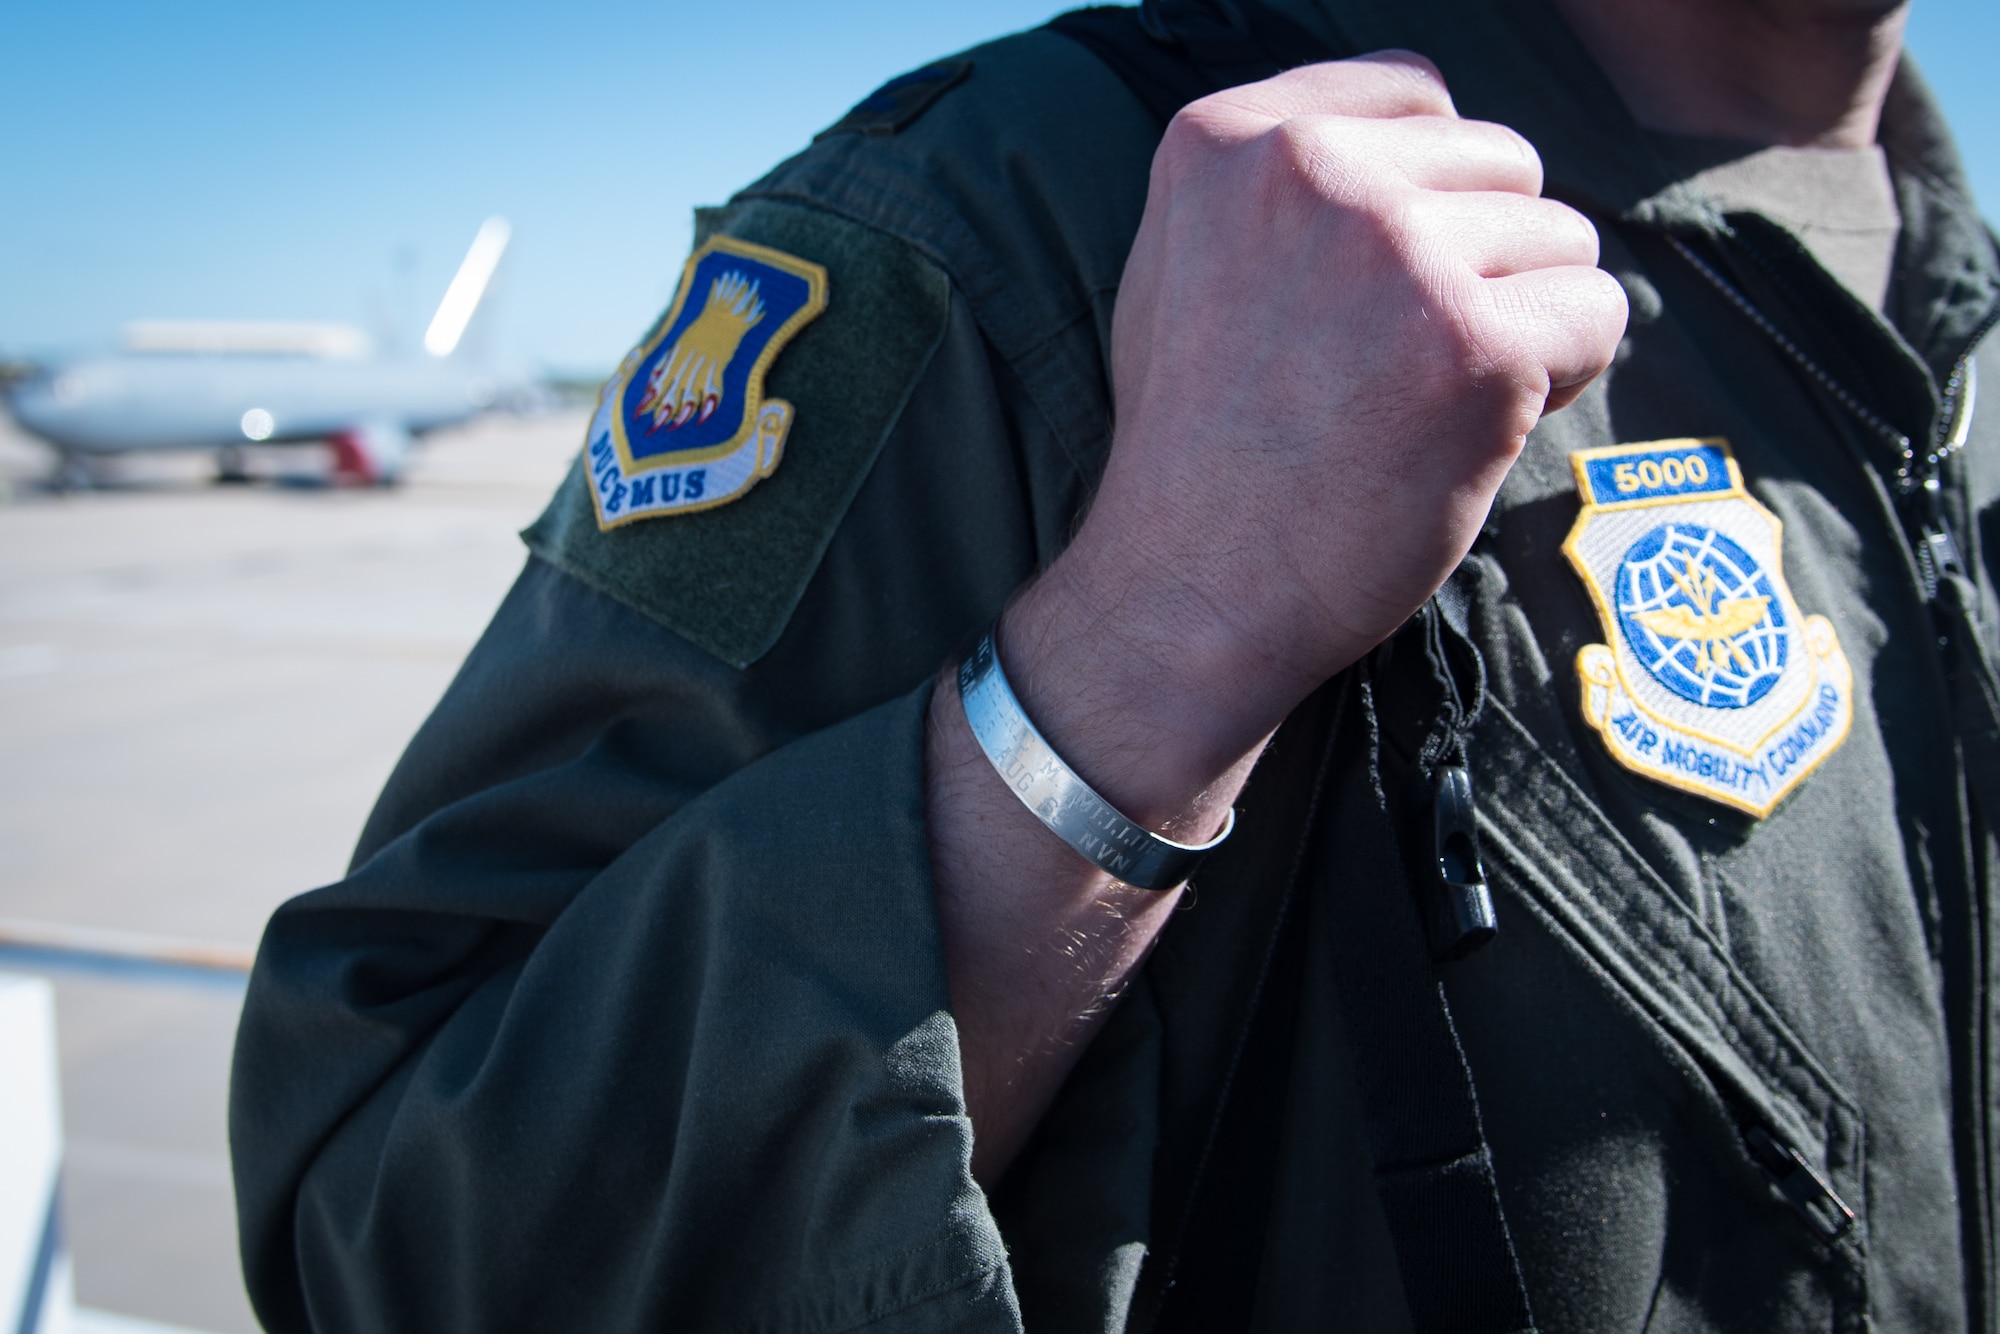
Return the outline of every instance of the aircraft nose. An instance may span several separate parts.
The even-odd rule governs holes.
[[[24,418],[52,402],[52,388],[49,377],[45,374],[35,374],[0,387],[0,392],[17,418]]]
[[[49,428],[58,427],[64,418],[74,413],[76,394],[65,395],[60,385],[60,377],[42,371],[4,386],[4,395],[9,413],[20,426],[39,433]]]
[[[46,375],[37,373],[0,384],[0,397],[18,417],[22,410],[39,392],[46,393]]]

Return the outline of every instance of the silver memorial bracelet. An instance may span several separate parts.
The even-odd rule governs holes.
[[[1205,844],[1190,846],[1164,839],[1126,817],[1103,799],[1053,751],[1022,709],[998,661],[993,632],[989,632],[958,670],[960,699],[972,731],[989,761],[1022,803],[1073,850],[1120,881],[1145,890],[1165,891],[1185,882],[1207,855],[1228,838],[1236,819],[1232,807],[1219,834]]]

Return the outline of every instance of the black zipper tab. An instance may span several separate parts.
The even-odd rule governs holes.
[[[1918,469],[1916,491],[1921,507],[1917,556],[1928,596],[1935,598],[1937,586],[1944,576],[1964,573],[1962,558],[1946,517],[1940,472],[1945,460],[1962,449],[1968,438],[1977,395],[1977,367],[1969,352],[1955,367],[1947,383],[1943,407],[1933,434],[1933,447]]]
[[[1939,584],[1946,575],[1964,574],[1964,570],[1958,546],[1952,535],[1943,504],[1941,483],[1937,476],[1931,475],[1924,480],[1918,492],[1920,515],[1915,553],[1927,598],[1935,600]]]
[[[1427,930],[1434,958],[1441,963],[1460,959],[1487,943],[1497,932],[1497,920],[1480,853],[1470,771],[1461,765],[1439,765],[1435,773],[1432,796],[1433,828],[1433,859],[1438,874],[1424,905]]]
[[[1855,1214],[1804,1156],[1772,1135],[1763,1125],[1752,1125],[1743,1136],[1753,1158],[1768,1174],[1785,1200],[1801,1217],[1821,1241],[1831,1245],[1849,1231],[1855,1221]]]

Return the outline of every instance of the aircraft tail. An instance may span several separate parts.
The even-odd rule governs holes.
[[[511,238],[511,226],[504,217],[493,215],[483,222],[424,335],[423,344],[429,355],[440,358],[449,356],[458,349],[475,314],[492,286],[498,266]]]

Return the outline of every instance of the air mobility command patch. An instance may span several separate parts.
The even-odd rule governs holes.
[[[790,403],[764,397],[764,376],[788,340],[827,307],[827,280],[825,268],[770,248],[719,235],[701,246],[687,262],[672,308],[648,340],[628,355],[603,389],[587,437],[587,462],[599,528],[607,530],[636,520],[708,509],[736,500],[777,468],[793,418]]]
[[[1652,779],[1763,817],[1845,740],[1853,716],[1852,673],[1829,620],[1800,612],[1783,578],[1780,520],[1747,492],[1728,445],[1721,439],[1678,439],[1581,451],[1571,457],[1584,507],[1562,549],[1587,586],[1610,643],[1586,645],[1577,656],[1584,716],[1620,764]]]

